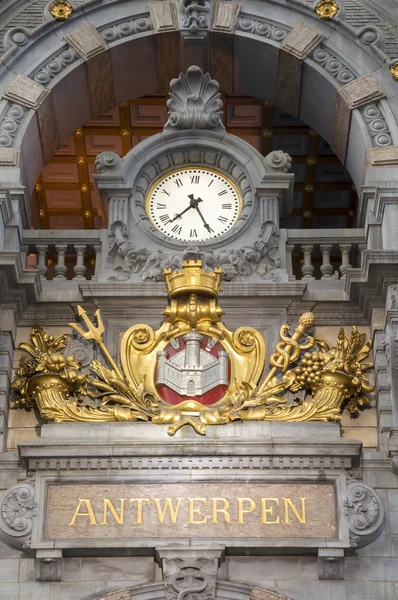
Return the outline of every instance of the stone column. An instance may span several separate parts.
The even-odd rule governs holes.
[[[74,280],[79,279],[85,279],[85,274],[87,269],[84,263],[84,256],[86,251],[87,245],[75,245],[74,247],[77,254],[76,264],[74,267],[74,274],[75,272]]]
[[[333,266],[330,262],[330,253],[332,249],[332,244],[321,244],[320,247],[322,254],[322,264],[320,268],[321,274],[321,279],[328,279],[333,277]]]
[[[303,276],[303,279],[314,279],[313,274],[314,270],[314,266],[312,264],[311,260],[311,256],[313,249],[313,245],[302,245],[301,248],[303,253],[304,263],[301,268]]]

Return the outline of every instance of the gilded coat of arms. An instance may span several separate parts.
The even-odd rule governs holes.
[[[269,370],[265,370],[265,344],[262,335],[254,328],[242,326],[234,331],[227,330],[222,320],[223,312],[218,303],[222,269],[204,270],[200,261],[185,261],[180,271],[164,270],[169,302],[163,313],[165,321],[157,331],[144,324],[134,325],[125,332],[121,341],[121,367],[117,364],[106,348],[103,339],[104,328],[100,313],[96,312],[93,322],[80,306],[77,312],[84,324],[70,324],[85,340],[93,340],[101,350],[104,361],[91,360],[89,375],[85,374],[73,356],[64,356],[62,352],[66,346],[67,335],[49,336],[39,324],[32,328],[31,341],[20,346],[30,356],[22,358],[12,385],[17,405],[29,407],[36,405],[44,419],[51,421],[147,421],[169,425],[168,431],[171,435],[184,425],[191,425],[199,434],[205,434],[207,426],[226,424],[234,420],[279,421],[339,420],[344,406],[354,415],[370,403],[366,394],[374,390],[364,372],[374,365],[365,361],[370,351],[370,342],[353,326],[349,338],[341,328],[335,345],[311,334],[315,320],[312,313],[303,314],[292,332],[287,324],[280,329],[280,339],[269,361]],[[300,399],[293,396],[301,390],[306,390]]]

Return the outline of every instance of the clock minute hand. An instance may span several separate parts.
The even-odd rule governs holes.
[[[195,207],[201,218],[203,222],[204,226],[207,230],[210,233],[214,232],[211,228],[207,223],[202,214],[198,206],[196,205]],[[198,200],[198,201],[202,201],[199,197]]]

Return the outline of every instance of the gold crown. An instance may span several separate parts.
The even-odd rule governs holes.
[[[213,297],[217,297],[220,287],[222,268],[215,268],[214,271],[205,271],[202,267],[202,260],[189,260],[182,263],[182,270],[172,272],[171,269],[164,269],[164,274],[166,282],[168,294],[172,298],[178,295],[195,294],[201,293]]]

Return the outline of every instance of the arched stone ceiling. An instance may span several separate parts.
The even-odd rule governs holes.
[[[94,157],[107,149],[123,156],[135,145],[149,136],[160,132],[167,118],[166,96],[150,96],[123,103],[109,112],[86,124],[64,142],[39,177],[32,199],[33,215],[32,224],[34,228],[56,229],[106,228],[107,209],[94,185],[92,175],[95,170]],[[293,212],[281,225],[289,228],[311,227],[353,227],[357,196],[355,188],[346,170],[325,140],[305,124],[269,104],[253,98],[244,96],[230,96],[225,98],[224,119],[228,132],[238,136],[250,143],[265,156],[273,150],[281,149],[293,156],[292,170],[295,174],[295,192]]]

